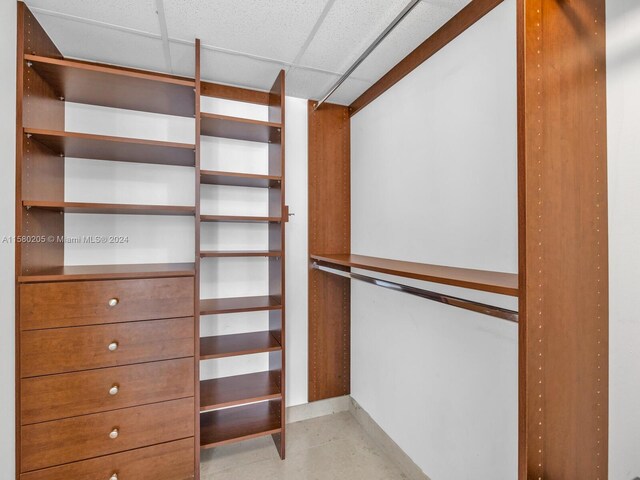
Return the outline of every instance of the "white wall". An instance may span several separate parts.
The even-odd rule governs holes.
[[[640,323],[639,319],[640,301],[638,294],[638,272],[640,268],[640,41],[640,4],[635,0],[609,0],[607,4],[608,72],[608,141],[610,268],[610,479],[615,480],[629,480],[640,475]]]
[[[0,239],[15,234],[15,99],[16,39],[16,2],[12,1],[0,2],[0,93],[0,158],[2,173],[0,177]],[[15,315],[14,290],[14,244],[0,243],[0,289],[2,296],[0,303],[0,384],[4,386],[0,392],[0,462],[7,479],[15,476],[14,448],[15,444],[14,401],[15,397],[14,384],[15,359],[14,341],[15,337],[14,322]]]
[[[352,253],[429,263],[510,272],[517,272],[516,22],[515,0],[508,0],[352,118]],[[428,476],[436,480],[494,479],[513,480],[517,475],[517,325],[369,285],[352,282],[352,395]],[[515,299],[422,283],[422,287],[515,308]]]

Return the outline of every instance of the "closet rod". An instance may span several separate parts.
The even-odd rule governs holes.
[[[314,107],[314,111],[318,109],[348,78],[369,55],[413,9],[421,0],[411,0],[407,5],[390,24],[376,39],[355,62],[336,82],[327,93]]]
[[[518,312],[500,307],[485,304],[452,296],[397,283],[346,271],[339,270],[313,262],[312,267],[314,269],[343,277],[357,280],[385,288],[417,296],[448,305],[464,309],[514,322],[518,322]]]

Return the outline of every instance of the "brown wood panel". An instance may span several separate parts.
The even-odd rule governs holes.
[[[194,366],[193,357],[110,368],[22,379],[21,420],[23,425],[136,406],[188,397],[193,397],[195,387],[193,382]]]
[[[27,138],[50,149],[49,153],[59,157],[64,156],[78,158],[143,163],[184,166],[194,166],[194,144],[179,143],[144,139],[90,134],[47,129],[26,128],[24,131]],[[41,196],[29,197],[25,195],[25,198],[33,198],[46,199]]]
[[[551,479],[608,478],[608,320],[606,75],[605,0],[519,0],[518,5],[519,143],[520,213],[520,273],[521,277],[520,316],[520,479]]]
[[[33,208],[37,209],[48,210],[60,213],[109,214],[152,215],[170,215],[189,216],[194,215],[195,207],[185,206],[149,205],[118,204],[71,202],[28,200],[23,200],[23,206],[29,209]]]
[[[392,275],[472,289],[513,296],[518,296],[518,275],[514,274],[471,269],[426,264],[359,255],[341,254],[310,254],[311,258],[318,261],[342,266],[359,268],[382,273]]]
[[[353,115],[362,109],[389,89],[412,71],[447,45],[503,1],[504,0],[473,0],[461,10],[452,18],[403,59],[352,103],[349,108],[351,115]]]
[[[193,397],[157,404],[135,407],[24,426],[21,447],[22,456],[21,471],[26,472],[114,453],[190,437],[194,435]],[[111,435],[117,432],[117,437],[112,439]]]
[[[200,301],[200,314],[205,315],[226,314],[230,313],[247,312],[282,309],[282,302],[280,298],[269,296],[252,296],[250,297],[236,297],[212,299],[204,299]]]
[[[214,97],[229,100],[265,105],[269,105],[269,92],[254,90],[209,82],[201,81],[201,95],[210,97]]]
[[[250,119],[233,117],[210,113],[201,113],[201,127],[200,131],[201,135],[239,140],[265,143],[274,142],[280,142],[281,128],[280,123],[262,121]]]
[[[29,377],[107,367],[111,367],[177,358],[194,356],[194,323],[192,317],[79,327],[23,331],[21,335],[20,354],[20,370],[17,377]],[[118,347],[113,351],[108,348],[114,342]]]
[[[281,423],[280,416],[281,402],[277,400],[264,402],[221,410],[206,412],[201,415],[201,448],[210,448],[258,437],[281,432]]]
[[[325,103],[321,109],[313,112],[313,102],[309,102],[308,140],[309,222],[309,252],[320,252],[338,254],[350,254],[350,121],[348,108]],[[309,268],[309,402],[348,394],[350,390],[350,280],[325,274]]]
[[[206,380],[200,382],[201,399],[200,400],[200,407],[202,411],[217,409],[248,403],[281,398],[281,391],[278,383],[270,371]]]
[[[31,268],[29,274],[18,277],[19,282],[26,283],[59,281],[98,280],[174,277],[187,276],[194,276],[194,263],[169,263],[167,264],[122,264],[100,265],[58,266],[47,268]]]
[[[200,215],[201,222],[216,222],[239,223],[279,223],[283,220],[281,217],[277,217],[248,216],[226,215]]]
[[[281,187],[281,176],[277,175],[264,175],[244,173],[201,170],[200,176],[202,184],[217,185],[224,185],[248,187],[261,188],[277,188]]]
[[[283,253],[280,251],[258,251],[251,250],[249,251],[201,251],[199,255],[203,258],[208,257],[273,257],[281,257]]]
[[[57,97],[61,97],[70,102],[97,105],[116,108],[190,117],[194,116],[194,80],[187,79],[109,65],[26,54],[25,59],[43,80],[51,86]]]
[[[122,322],[151,319],[193,316],[194,312],[193,305],[194,282],[191,277],[148,279],[24,284],[20,286],[21,330],[28,330],[46,328]],[[116,306],[109,305],[115,299]]]
[[[238,334],[213,336],[200,338],[200,356],[201,360],[220,358],[234,356],[268,352],[281,350],[281,346],[273,335],[269,331]]]
[[[82,461],[61,466],[44,469],[21,475],[19,480],[108,480],[116,473],[121,480],[133,479],[138,480],[189,480],[194,478],[194,446],[192,438],[176,441]]]

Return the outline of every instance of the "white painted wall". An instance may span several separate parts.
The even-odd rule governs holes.
[[[638,272],[640,268],[640,50],[640,4],[635,0],[609,0],[607,4],[608,72],[608,162],[609,184],[610,328],[610,479],[615,480],[629,480],[640,476],[640,345],[640,298],[638,294]]]
[[[352,253],[429,263],[510,272],[517,272],[516,24],[515,0],[508,0],[352,118]],[[352,282],[352,395],[425,473],[435,480],[495,479],[512,480],[517,476],[517,325],[361,283]],[[423,287],[516,308],[516,299],[422,283]]]
[[[2,173],[0,177],[0,239],[15,234],[15,89],[17,4],[13,1],[0,2],[0,93],[0,158]],[[15,337],[14,322],[15,315],[14,276],[14,248],[12,244],[0,243],[0,289],[2,296],[0,303],[0,385],[4,386],[0,391],[0,464],[7,479],[15,477],[15,426],[14,419],[15,395],[14,386],[15,358],[14,341]]]

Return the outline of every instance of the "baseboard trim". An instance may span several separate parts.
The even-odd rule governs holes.
[[[318,401],[295,406],[288,407],[286,412],[287,416],[287,423],[293,423],[336,413],[348,411],[350,410],[351,398],[347,395]]]

